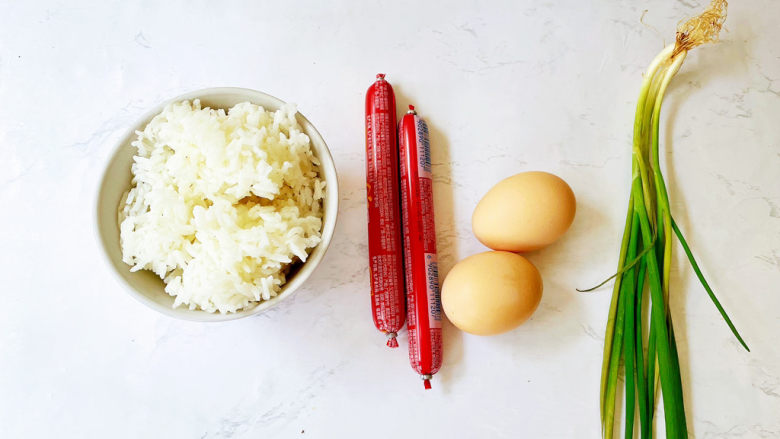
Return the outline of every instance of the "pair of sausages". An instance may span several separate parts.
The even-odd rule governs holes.
[[[421,376],[426,389],[430,389],[430,379],[439,370],[442,360],[441,306],[438,277],[432,192],[431,161],[428,128],[424,120],[418,116],[411,105],[401,120],[396,133],[396,110],[393,90],[383,74],[378,74],[375,83],[369,87],[366,98],[366,145],[369,255],[372,311],[376,328],[386,334],[388,347],[398,347],[397,334],[406,319],[409,338],[409,355],[412,368]]]

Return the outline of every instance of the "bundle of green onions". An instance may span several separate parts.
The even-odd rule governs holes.
[[[678,29],[675,43],[662,50],[651,63],[644,76],[635,115],[632,161],[632,183],[625,226],[606,331],[601,384],[601,414],[603,437],[612,438],[615,420],[617,380],[622,364],[625,377],[625,438],[633,438],[635,431],[635,415],[638,407],[639,425],[637,429],[642,438],[651,438],[657,386],[660,382],[667,438],[687,438],[687,432],[679,362],[669,304],[669,286],[673,236],[677,237],[700,281],[731,330],[745,349],[749,350],[704,278],[679,228],[672,217],[668,195],[659,163],[659,120],[664,95],[670,82],[680,68],[689,50],[704,43],[715,41],[726,17],[727,1],[713,0],[706,11],[684,23]],[[643,297],[646,287],[649,291],[649,311],[643,311]],[[647,330],[643,329],[642,320],[648,312],[650,319]]]

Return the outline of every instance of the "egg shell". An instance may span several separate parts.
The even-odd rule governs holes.
[[[457,327],[466,332],[477,335],[495,335],[512,330],[527,320],[537,308],[542,297],[543,283],[539,272],[534,265],[525,258],[515,253],[500,251],[489,251],[470,256],[457,263],[449,272],[442,286],[441,299],[443,309],[449,320]]]
[[[573,191],[565,181],[555,175],[545,172],[534,171],[521,173],[502,180],[490,189],[476,206],[472,218],[472,227],[475,235],[483,244],[495,250],[503,250],[517,252],[533,251],[551,244],[564,234],[573,222],[576,210],[576,201]]]

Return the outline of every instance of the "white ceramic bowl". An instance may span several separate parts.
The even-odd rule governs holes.
[[[153,273],[146,270],[131,272],[129,266],[122,261],[119,239],[118,208],[121,197],[131,184],[131,162],[136,149],[131,146],[136,130],[142,130],[155,115],[159,114],[168,103],[184,100],[200,99],[202,107],[227,109],[238,103],[248,101],[261,106],[268,110],[276,110],[285,103],[274,97],[258,91],[239,88],[209,88],[188,93],[166,101],[153,108],[130,128],[119,142],[107,165],[100,183],[96,206],[97,233],[109,265],[130,294],[151,308],[172,317],[197,321],[225,321],[261,313],[289,297],[303,284],[322,260],[333,235],[338,211],[338,184],[336,171],[333,160],[325,142],[311,123],[301,113],[297,114],[298,122],[310,139],[313,152],[321,162],[320,172],[327,183],[323,204],[324,210],[322,240],[311,252],[309,258],[291,274],[276,297],[235,313],[223,314],[172,307],[173,297],[165,293],[163,281]]]

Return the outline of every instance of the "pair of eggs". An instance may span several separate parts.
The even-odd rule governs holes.
[[[540,303],[543,287],[541,275],[533,264],[517,253],[538,250],[556,241],[572,224],[576,210],[576,202],[573,192],[567,183],[555,175],[544,172],[524,172],[501,181],[488,191],[475,208],[472,219],[472,230],[481,243],[494,250],[473,255],[457,263],[448,274],[442,287],[442,306],[449,320],[463,331],[479,335],[491,335],[506,332],[520,325],[532,315]]]

